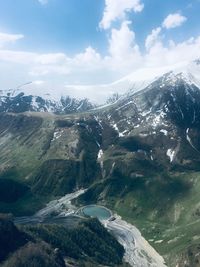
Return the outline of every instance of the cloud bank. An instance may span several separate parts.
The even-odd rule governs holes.
[[[0,31],[0,48],[1,48],[10,43],[14,43],[19,40],[25,37],[23,36],[25,35],[20,34],[16,34],[2,33]]]
[[[104,83],[104,77],[107,75],[116,79],[133,71],[139,68],[146,67],[159,67],[165,65],[171,65],[183,61],[196,59],[200,52],[200,36],[190,38],[184,42],[176,43],[171,39],[167,44],[163,42],[161,34],[161,28],[159,27],[153,30],[146,38],[145,45],[146,49],[144,52],[136,42],[134,30],[132,30],[130,21],[122,21],[120,28],[113,28],[109,36],[108,43],[108,52],[106,56],[102,56],[97,50],[90,46],[83,51],[73,56],[69,56],[64,53],[41,53],[22,51],[17,51],[4,47],[7,45],[23,38],[23,34],[15,35],[16,34],[11,35],[3,33],[0,33],[0,42],[1,46],[0,51],[0,67],[7,63],[11,65],[18,65],[18,69],[24,70],[23,66],[25,67],[26,71],[23,76],[33,76],[39,78],[44,77],[49,78],[49,75],[55,75],[55,79],[59,79],[59,76],[64,76],[72,84],[74,77],[78,77],[80,82],[87,83],[96,81]]]
[[[68,84],[103,84],[117,80],[130,73],[143,68],[159,68],[165,66],[170,66],[185,61],[190,61],[195,59],[200,56],[200,36],[192,37],[182,42],[176,42],[173,40],[164,41],[165,31],[182,25],[188,19],[178,13],[170,13],[157,28],[151,30],[144,40],[144,47],[138,44],[132,22],[128,20],[127,13],[131,12],[141,12],[144,6],[140,0],[105,0],[105,8],[102,19],[100,23],[101,29],[106,30],[107,38],[107,54],[103,55],[96,49],[91,46],[86,47],[84,50],[72,56],[61,52],[55,53],[42,53],[14,50],[9,47],[18,41],[26,37],[22,34],[12,34],[0,32],[0,71],[3,77],[1,81],[6,80],[6,75],[12,76],[10,87],[26,81],[38,81],[37,86],[47,85],[42,81],[48,81],[52,87],[63,87]],[[118,27],[114,27],[112,23],[118,19]],[[84,92],[80,90],[80,96],[82,97]],[[41,3],[46,4],[44,0]]]

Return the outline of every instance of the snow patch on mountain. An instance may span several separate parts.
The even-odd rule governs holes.
[[[101,148],[98,153],[97,159],[100,160],[102,159],[103,155],[103,150]]]
[[[151,85],[158,80],[162,81],[159,83],[160,89],[161,89],[168,85],[174,86],[179,81],[184,81],[189,85],[194,85],[200,89],[200,65],[198,60],[191,62],[182,62],[178,64],[161,68],[142,68],[110,84],[92,85],[67,85],[62,88],[58,87],[52,88],[48,88],[48,83],[44,87],[44,84],[33,82],[23,84],[14,89],[0,90],[0,107],[9,99],[12,99],[20,95],[23,96],[32,97],[31,104],[31,111],[42,111],[51,112],[60,111],[81,112],[92,108],[92,104],[89,108],[83,99],[87,98],[93,103],[101,108],[106,108],[113,104],[117,103],[125,98],[133,96],[136,93],[141,91]],[[133,104],[134,106],[134,103],[131,99],[126,105]],[[112,101],[106,104],[105,103],[110,97]],[[41,104],[38,98],[44,102]]]
[[[164,129],[161,129],[160,132],[164,134],[166,137],[168,135],[168,131]]]
[[[175,150],[171,149],[168,149],[166,154],[170,159],[171,164],[172,163],[174,159],[175,155]]]
[[[189,143],[193,149],[197,151],[199,153],[198,149],[194,146],[191,139],[189,135],[189,130],[191,129],[187,128],[186,131],[186,138]]]

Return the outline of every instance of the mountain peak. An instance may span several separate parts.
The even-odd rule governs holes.
[[[16,110],[25,111],[29,110],[34,111],[61,112],[79,112],[88,110],[95,107],[90,102],[95,103],[95,99],[98,99],[98,105],[102,105],[109,102],[111,104],[118,101],[118,99],[123,99],[124,97],[131,96],[140,91],[148,87],[154,82],[159,81],[159,87],[162,88],[167,84],[173,86],[181,81],[190,85],[194,85],[200,89],[200,59],[197,59],[192,62],[184,62],[171,66],[167,66],[160,68],[142,68],[134,72],[115,82],[106,85],[82,86],[72,85],[61,88],[48,89],[48,87],[44,88],[41,88],[39,83],[34,82],[30,82],[20,85],[16,89],[0,90],[0,111],[12,111]],[[74,96],[78,92],[82,92],[82,96],[79,100]],[[6,104],[8,101],[11,108],[6,108]],[[23,103],[25,102],[26,107],[20,108]],[[72,92],[70,97],[68,92]]]

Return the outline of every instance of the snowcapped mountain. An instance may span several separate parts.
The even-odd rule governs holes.
[[[75,96],[80,94],[80,92],[86,93],[89,98],[93,103],[97,102],[102,105],[107,102],[108,103],[113,103],[113,100],[117,100],[124,97],[129,96],[137,92],[142,90],[148,86],[153,82],[157,80],[164,75],[171,72],[175,75],[180,74],[188,81],[195,83],[200,88],[200,65],[199,60],[197,60],[193,62],[182,62],[178,64],[171,66],[172,65],[161,67],[163,68],[157,68],[149,67],[139,69],[120,79],[114,82],[109,84],[95,85],[70,85],[66,86],[66,90],[73,92]],[[116,94],[118,96],[116,99]]]
[[[147,160],[156,160],[165,164],[168,162],[189,168],[193,167],[199,159],[200,147],[199,139],[200,117],[200,94],[199,77],[200,73],[198,70],[200,66],[198,61],[192,63],[185,68],[170,71],[157,78],[147,86],[140,90],[131,90],[119,98],[115,103],[100,109],[96,109],[97,114],[96,117],[101,125],[103,121],[113,128],[120,139],[129,140],[128,148],[133,141],[133,145],[136,149],[135,153],[140,157],[141,152]]]
[[[166,85],[171,86],[175,86],[178,81],[183,81],[190,86],[192,85],[200,88],[200,60],[197,60],[190,63],[186,62],[171,66],[160,68],[148,68],[140,69],[121,79],[110,84],[100,85],[92,85],[88,86],[78,85],[65,86],[64,89],[59,88],[53,89],[44,88],[42,89],[38,86],[34,86],[34,83],[27,83],[15,89],[4,90],[0,90],[0,112],[20,112],[29,111],[50,112],[62,114],[82,112],[95,108],[97,105],[92,103],[98,102],[98,105],[102,105],[107,102],[107,105],[115,103],[142,91],[147,88],[155,86],[156,81],[160,89],[164,89]],[[77,97],[77,92],[83,92],[81,99]],[[69,92],[74,92],[71,93],[69,97]]]
[[[56,91],[38,90],[36,86],[35,90],[27,86],[30,84],[26,84],[23,86],[19,87],[16,89],[0,90],[0,112],[12,112],[16,113],[29,111],[42,112],[50,112],[60,114],[66,114],[86,111],[95,107],[87,98],[81,99],[77,99],[69,96],[61,91]]]
[[[121,91],[118,91],[118,93],[121,93],[122,97],[126,97],[127,95],[131,95],[136,93],[144,89],[154,82],[162,78],[163,76],[163,83],[160,88],[164,85],[164,81],[169,84],[174,85],[172,84],[176,83],[177,78],[183,80],[189,84],[193,84],[200,88],[200,60],[196,60],[192,62],[184,62],[171,66],[160,68],[148,68],[140,69],[134,72],[120,80],[110,85],[112,86],[121,87]],[[166,79],[167,76],[167,81]]]

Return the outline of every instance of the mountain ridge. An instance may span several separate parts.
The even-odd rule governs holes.
[[[92,85],[88,86],[76,85],[66,86],[62,89],[57,88],[57,89],[40,88],[40,83],[31,82],[18,86],[16,89],[0,90],[0,112],[23,112],[28,111],[51,112],[60,114],[64,114],[88,111],[95,108],[96,106],[100,107],[105,105],[105,103],[112,104],[121,99],[127,96],[130,96],[145,89],[146,88],[156,81],[167,76],[169,78],[165,82],[172,84],[177,79],[181,79],[185,81],[189,84],[193,84],[200,88],[200,67],[199,60],[188,63],[184,62],[174,66],[164,67],[159,69],[153,68],[147,68],[136,71],[113,83],[105,85]],[[76,98],[76,90],[90,93],[93,91],[97,94],[98,104],[95,103],[89,95],[83,95]],[[68,88],[74,88],[74,95],[69,95]],[[101,103],[102,96],[105,100]]]
[[[16,215],[24,215],[36,211],[50,199],[70,193],[81,188],[88,188],[87,192],[74,201],[78,205],[98,204],[103,205],[116,212],[129,222],[137,226],[145,237],[164,257],[169,266],[197,266],[188,258],[189,252],[196,253],[199,243],[199,229],[200,152],[200,90],[193,78],[198,76],[199,65],[194,65],[193,71],[196,75],[191,76],[182,72],[168,72],[157,79],[141,90],[129,92],[120,97],[116,97],[113,103],[83,112],[58,115],[46,112],[27,112],[18,114],[5,112],[0,112],[0,158],[1,162],[0,177],[6,186],[12,184],[15,190],[17,199],[11,198],[8,202],[0,202],[1,211],[11,211]],[[26,184],[26,192],[20,189]],[[31,202],[32,208],[31,212],[29,206]]]

